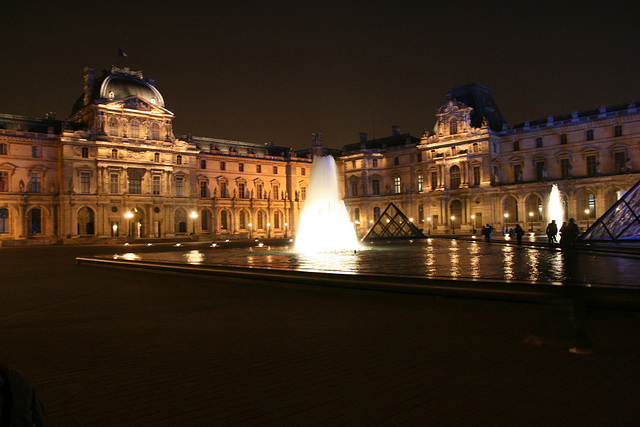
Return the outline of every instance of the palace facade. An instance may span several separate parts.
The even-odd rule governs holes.
[[[84,89],[67,121],[57,120],[52,113],[42,120],[6,114],[0,115],[0,241],[1,245],[106,242],[137,240],[196,238],[204,239],[293,237],[306,196],[311,168],[311,149],[298,151],[272,145],[173,133],[173,118],[153,80],[127,68],[112,67],[98,75],[88,66],[84,75]],[[426,233],[472,233],[488,222],[498,229],[519,223],[527,229],[542,231],[549,219],[546,209],[552,184],[558,184],[567,216],[576,218],[583,228],[603,214],[627,190],[640,179],[640,113],[633,102],[508,126],[486,86],[469,85],[451,89],[443,106],[437,111],[435,127],[418,138],[404,133],[395,125],[389,137],[372,139],[360,133],[360,141],[331,151],[337,159],[347,207],[361,237],[392,201]]]
[[[344,146],[341,160],[344,176],[345,200],[360,234],[364,234],[391,201],[427,233],[473,233],[489,222],[497,229],[510,228],[518,223],[527,230],[543,231],[550,219],[547,210],[552,185],[558,184],[566,219],[575,218],[583,230],[604,213],[629,189],[640,179],[640,111],[633,102],[560,116],[554,116],[509,127],[494,101],[489,88],[474,84],[451,89],[444,104],[437,112],[435,128],[418,138],[402,133],[395,126],[390,137],[368,140],[366,134],[360,134],[360,142]]]

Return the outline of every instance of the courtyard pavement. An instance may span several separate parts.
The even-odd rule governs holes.
[[[0,248],[0,363],[23,374],[35,388],[44,405],[47,426],[297,425],[485,425],[498,426],[637,425],[640,414],[640,320],[638,313],[604,311],[588,312],[588,326],[594,354],[580,355],[567,351],[575,345],[574,322],[569,303],[560,299],[545,305],[350,290],[227,278],[207,278],[77,265],[74,257],[123,252],[122,247],[100,246]]]

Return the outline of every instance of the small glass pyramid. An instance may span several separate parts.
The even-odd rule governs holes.
[[[427,237],[415,225],[392,203],[390,203],[363,239],[364,241],[381,240],[423,239]]]

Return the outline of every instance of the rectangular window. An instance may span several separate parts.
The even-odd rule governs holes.
[[[545,162],[541,161],[537,161],[535,164],[536,168],[536,178],[538,181],[542,181],[546,178],[545,173],[546,175],[546,167]]]
[[[568,140],[567,134],[561,134],[560,137],[560,144],[565,145],[563,144],[567,144]]]
[[[423,175],[421,173],[417,175],[417,183],[418,191],[421,192],[423,191],[423,187],[424,181]]]
[[[207,197],[208,190],[207,187],[207,182],[205,181],[200,181],[200,197],[205,198]]]
[[[301,175],[304,176],[306,175],[306,168],[301,168]]]
[[[244,165],[243,163],[239,163],[239,172],[244,172]]]
[[[142,177],[136,174],[131,174],[129,177],[129,193],[132,194],[141,194],[142,182]]]
[[[622,135],[622,126],[620,125],[616,125],[614,128],[614,137],[621,137]]]
[[[9,232],[9,212],[7,208],[0,208],[0,232],[1,234],[5,234]]]
[[[257,199],[262,199],[263,197],[263,185],[261,184],[257,184],[256,187],[256,193]]]
[[[244,182],[240,182],[239,184],[238,182],[238,196],[239,198],[244,199],[246,195],[246,185]]]
[[[401,193],[401,178],[399,177],[394,177],[394,192],[397,194]]]
[[[586,140],[588,141],[592,141],[594,138],[594,131],[592,130],[587,130],[586,133]]]
[[[513,144],[513,151],[519,151],[520,149],[520,141],[514,141]]]
[[[378,166],[378,159],[372,159],[372,166],[373,168],[377,168]]]
[[[399,163],[399,157],[394,157],[394,165],[397,165],[395,166],[399,165],[400,161]]]
[[[277,166],[273,166],[273,174],[277,174],[278,172],[278,168]]]
[[[90,193],[90,173],[88,172],[82,172],[80,175],[81,193],[86,194]]]
[[[475,166],[474,168],[473,166],[473,180],[474,186],[479,186],[480,184],[480,168],[479,166]]]
[[[356,162],[354,159],[352,162],[352,169],[356,169]]]
[[[154,153],[154,162],[160,162],[160,154],[158,153]]]
[[[277,185],[273,185],[272,189],[273,195],[273,199],[278,200],[279,198],[279,186]]]
[[[152,193],[155,195],[160,195],[161,193],[161,177],[156,175],[152,177]]]
[[[542,138],[541,137],[537,137],[539,138],[536,138],[536,148],[542,148],[543,146]]]
[[[36,158],[40,157],[40,155],[41,151],[39,146],[32,146],[32,157]]]
[[[431,180],[431,189],[434,190],[437,188],[437,172],[433,171],[432,173],[431,171],[431,177],[430,182]]]
[[[373,180],[372,181],[372,191],[373,195],[380,195],[380,181],[379,179],[375,179]]]
[[[8,173],[6,172],[0,172],[0,192],[7,192],[8,190]]]
[[[84,158],[88,158],[89,156],[89,151],[88,147],[82,147],[81,150],[81,157]]]
[[[625,171],[625,153],[623,152],[618,152],[614,153],[614,161],[615,173],[621,173]]]
[[[117,173],[113,173],[111,174],[110,175],[110,193],[118,193],[119,191],[119,176]]]
[[[222,171],[226,170],[226,162],[222,161],[220,163],[220,170],[222,170]]]
[[[8,153],[8,145],[5,143],[0,143],[0,155],[7,155]]]
[[[301,190],[301,198],[303,201],[306,200],[306,187],[302,187]]]
[[[176,158],[176,164],[178,165],[182,165],[182,155],[177,155]]]
[[[523,176],[522,165],[520,164],[516,164],[513,166],[514,174],[514,181],[517,182],[522,182],[523,180]]]
[[[220,185],[220,197],[222,198],[226,198],[228,197],[227,184],[226,182],[221,182]]]
[[[586,157],[587,171],[587,175],[590,176],[595,176],[597,173],[597,158],[595,155],[591,155]]]
[[[29,192],[34,193],[40,193],[41,191],[41,175],[42,174],[34,172],[30,174],[29,188]]]
[[[351,195],[354,197],[358,195],[357,186],[357,181],[353,180],[352,182],[351,180]]]
[[[564,158],[566,159],[561,159],[560,163],[561,169],[561,177],[564,179],[569,178],[571,174],[571,168],[570,159]]]
[[[256,165],[256,173],[261,173],[262,169],[261,170],[261,165]]]
[[[176,196],[178,196],[179,197],[184,195],[184,178],[182,177],[176,177]]]

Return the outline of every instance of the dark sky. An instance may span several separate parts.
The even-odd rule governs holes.
[[[0,16],[3,58],[0,85],[0,113],[42,117],[48,111],[55,111],[60,119],[67,117],[82,88],[83,68],[89,64],[99,71],[114,64],[142,71],[146,77],[154,78],[168,108],[175,114],[175,134],[183,133],[303,148],[311,144],[311,133],[323,133],[324,145],[336,148],[357,141],[359,131],[376,137],[389,136],[392,124],[418,137],[435,123],[434,114],[446,98],[447,89],[471,82],[490,86],[497,103],[509,125],[563,113],[640,100],[640,27],[636,2],[619,1],[538,2],[327,1],[310,2],[298,1],[52,1],[4,0]],[[128,54],[128,58],[117,58],[118,47]]]

